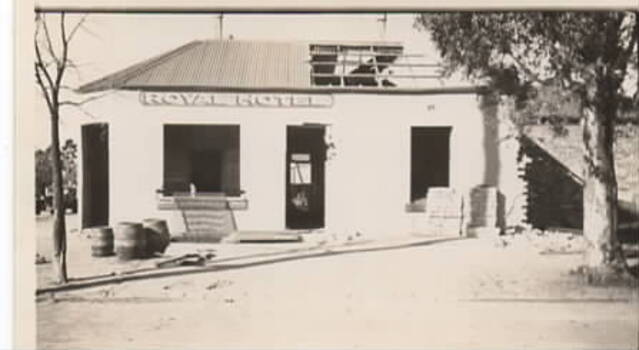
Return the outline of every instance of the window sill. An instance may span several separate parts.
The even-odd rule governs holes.
[[[244,195],[236,196],[228,196],[222,193],[200,193],[192,194],[186,192],[182,193],[173,193],[169,195],[162,194],[158,194],[157,199],[158,210],[182,210],[186,209],[195,210],[248,210],[248,200]]]
[[[410,203],[405,204],[405,212],[410,213],[425,213],[425,203],[421,203],[414,202]]]

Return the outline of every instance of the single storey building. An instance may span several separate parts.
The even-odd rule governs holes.
[[[213,241],[233,232],[263,231],[387,235],[427,230],[427,193],[431,193],[431,214],[439,210],[441,219],[465,211],[467,217],[473,217],[470,192],[478,188],[493,189],[501,199],[483,209],[491,222],[479,226],[497,226],[520,221],[516,201],[523,187],[517,176],[517,142],[507,138],[507,108],[485,96],[483,88],[470,85],[450,85],[433,75],[410,73],[413,69],[437,68],[427,63],[411,63],[401,43],[319,43],[214,40],[195,41],[82,86],[78,92],[89,94],[106,94],[85,107],[94,116],[82,126],[80,205],[83,228],[156,217],[167,219],[171,233],[187,239]],[[418,79],[431,81],[431,86],[417,87],[410,84]],[[467,225],[451,230],[458,235]]]

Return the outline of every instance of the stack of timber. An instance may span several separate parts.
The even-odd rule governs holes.
[[[445,187],[432,187],[428,189],[425,207],[425,217],[426,215],[425,225],[426,233],[431,234],[453,236],[458,236],[462,234],[463,212],[463,202],[462,197],[458,192],[451,188]]]

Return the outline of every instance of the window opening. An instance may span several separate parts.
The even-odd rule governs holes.
[[[239,140],[239,126],[235,125],[164,125],[164,168],[163,189],[165,194],[171,194],[183,192],[208,193],[217,193],[231,196],[240,195],[240,163]]]
[[[290,183],[295,185],[304,184],[312,184],[312,171],[311,154],[291,154],[290,171]]]

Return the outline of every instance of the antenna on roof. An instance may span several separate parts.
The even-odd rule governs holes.
[[[224,15],[222,12],[218,15],[219,27],[219,40],[223,40],[223,19]]]
[[[377,21],[382,22],[382,40],[385,40],[386,38],[387,21],[388,21],[387,15],[386,11],[383,15],[383,17],[379,19],[377,19]]]

